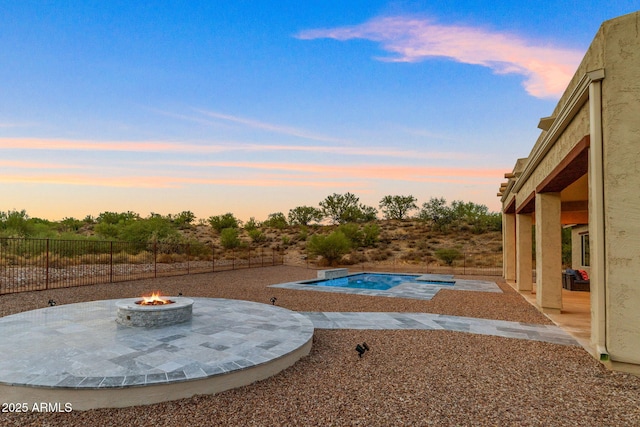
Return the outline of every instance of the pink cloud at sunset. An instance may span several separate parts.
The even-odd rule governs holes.
[[[374,156],[416,159],[467,159],[471,157],[467,154],[458,152],[430,151],[424,151],[369,147],[306,145],[263,144],[241,143],[209,143],[197,144],[156,141],[100,141],[55,139],[17,138],[0,138],[0,149],[70,151],[162,153],[205,154],[228,152],[297,152],[320,153],[361,156]]]
[[[84,169],[88,167],[85,167],[73,164],[64,164],[45,162],[22,161],[10,160],[0,160],[0,168],[27,169],[36,169],[40,170],[47,169]]]
[[[377,59],[392,62],[416,62],[438,57],[448,58],[458,62],[488,67],[497,74],[521,74],[525,79],[523,86],[530,95],[541,98],[556,98],[560,96],[573,74],[583,55],[581,51],[551,46],[525,40],[515,35],[464,25],[445,25],[436,23],[432,20],[406,16],[379,17],[359,25],[326,29],[314,29],[300,32],[296,37],[308,40],[323,38],[330,38],[342,41],[354,39],[363,39],[379,42],[383,49],[396,55]]]
[[[503,169],[482,168],[472,167],[468,168],[458,167],[449,168],[426,166],[391,166],[383,164],[351,164],[347,167],[339,165],[331,165],[304,163],[250,162],[231,161],[221,162],[212,161],[196,162],[177,162],[162,163],[168,165],[189,167],[197,176],[202,176],[220,169],[231,169],[242,170],[243,175],[256,174],[259,178],[260,186],[298,186],[302,185],[317,186],[330,186],[335,185],[335,177],[341,177],[343,186],[346,182],[352,183],[354,179],[367,182],[375,180],[390,181],[478,183],[481,179],[492,183],[497,173],[501,173]],[[215,179],[216,184],[221,182],[238,185],[255,185],[253,179],[245,179],[223,180]],[[190,182],[213,182],[205,178],[191,179]],[[260,171],[269,171],[265,173]]]
[[[0,165],[10,165],[16,169],[25,169],[29,173],[0,174],[0,182],[56,184],[87,186],[141,188],[179,188],[189,185],[216,185],[258,187],[346,187],[364,188],[368,187],[367,183],[376,180],[391,181],[477,183],[484,179],[491,181],[499,171],[495,169],[387,166],[383,165],[351,165],[347,168],[333,165],[246,162],[174,162],[173,165],[189,166],[187,170],[179,171],[173,170],[171,177],[160,174],[146,175],[139,171],[127,174],[111,174],[109,170],[98,170],[93,173],[76,174],[72,173],[57,173],[52,170],[64,168],[48,164],[16,162],[2,162]],[[242,170],[243,178],[230,177],[220,169],[230,169]],[[33,174],[31,169],[39,169],[41,173]],[[47,169],[52,172],[42,172]]]

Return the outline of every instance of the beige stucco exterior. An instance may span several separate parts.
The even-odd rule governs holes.
[[[594,355],[611,363],[612,368],[640,372],[640,227],[640,12],[635,12],[603,23],[566,90],[551,115],[540,122],[541,133],[527,158],[518,160],[512,172],[505,174],[508,181],[502,185],[499,193],[503,206],[505,241],[505,279],[514,282],[520,292],[529,292],[527,269],[531,269],[531,250],[527,250],[527,232],[531,233],[531,223],[535,224],[536,301],[541,311],[562,311],[561,249],[560,236],[562,226],[572,226],[573,253],[571,267],[586,269],[591,275],[591,344]],[[587,232],[589,237],[589,266],[583,266],[580,239]]]

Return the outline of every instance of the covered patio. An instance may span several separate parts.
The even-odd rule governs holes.
[[[503,215],[503,274],[506,280],[541,311],[576,333],[590,353],[613,369],[640,373],[640,288],[637,278],[640,274],[640,206],[640,177],[637,166],[640,162],[640,85],[640,35],[637,30],[640,20],[639,11],[603,23],[552,114],[539,120],[540,135],[528,156],[518,160],[499,190]],[[589,279],[588,292],[563,289],[563,269],[584,270]],[[562,258],[562,228],[572,229],[572,252],[570,261]]]

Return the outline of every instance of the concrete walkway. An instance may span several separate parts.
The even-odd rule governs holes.
[[[398,330],[404,329],[423,330],[447,330],[477,334],[499,336],[508,338],[525,339],[565,345],[580,345],[574,338],[558,326],[552,325],[529,324],[517,322],[484,319],[435,314],[421,313],[369,312],[299,312],[312,321],[314,328],[321,329]]]

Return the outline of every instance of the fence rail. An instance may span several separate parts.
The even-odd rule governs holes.
[[[232,250],[225,250],[204,244],[174,244],[85,240],[32,239],[24,238],[0,238],[0,294],[118,282],[138,279],[221,271],[235,269],[280,265],[284,263],[284,254],[277,250],[247,248]]]

